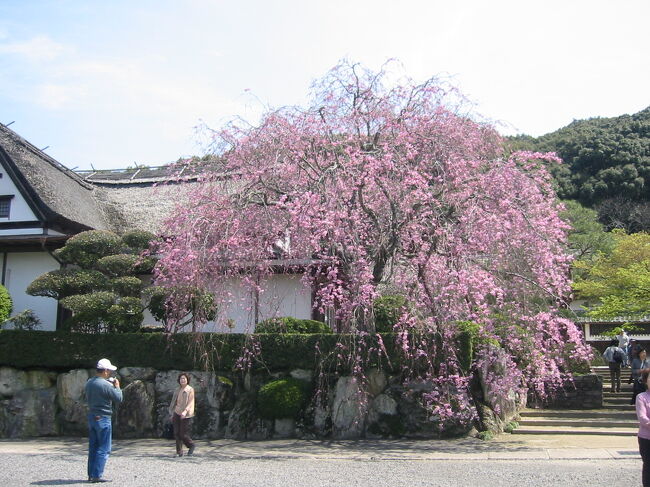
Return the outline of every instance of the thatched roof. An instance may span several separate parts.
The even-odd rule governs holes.
[[[198,183],[197,170],[190,170],[190,165],[133,168],[124,170],[72,171],[25,140],[6,126],[0,124],[0,159],[31,202],[38,217],[70,234],[89,229],[111,230],[120,233],[134,228],[160,233],[164,219],[170,215],[175,205],[187,201],[190,190]],[[221,168],[212,161],[204,162],[201,170],[217,171]]]
[[[60,228],[64,231],[80,231],[86,229],[109,229],[103,210],[98,206],[94,197],[95,187],[85,182],[74,173],[34,146],[5,126],[0,123],[0,157],[9,174],[25,196],[36,215],[55,228]]]

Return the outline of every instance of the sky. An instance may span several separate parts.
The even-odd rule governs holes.
[[[477,113],[495,122],[503,134],[543,135],[579,119],[639,112],[650,105],[650,0],[460,0],[456,1],[320,0],[0,0],[0,123],[11,124],[10,128],[71,169],[113,169],[139,165],[160,165],[193,155],[202,155],[208,150],[206,132],[198,127],[216,128],[237,117],[254,123],[266,110],[291,105],[306,105],[311,84],[345,58],[377,71],[388,59],[398,59],[404,74],[420,82],[437,75],[450,80],[471,100]]]

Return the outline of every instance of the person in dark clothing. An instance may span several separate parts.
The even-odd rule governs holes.
[[[632,360],[631,380],[633,385],[633,395],[631,400],[631,404],[635,404],[636,396],[646,390],[645,384],[641,379],[641,375],[646,372],[650,372],[650,360],[647,359],[647,353],[645,349],[641,348],[638,353],[638,356]]]
[[[618,340],[614,338],[603,354],[604,359],[606,360],[609,366],[611,382],[611,392],[620,392],[621,386],[621,366],[624,360],[624,356],[625,352],[620,348],[618,346]]]

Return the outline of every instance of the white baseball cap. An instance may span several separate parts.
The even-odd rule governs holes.
[[[112,364],[111,363],[109,359],[103,358],[97,362],[96,369],[101,369],[114,371],[118,368]]]

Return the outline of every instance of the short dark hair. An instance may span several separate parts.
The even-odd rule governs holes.
[[[178,375],[177,382],[181,383],[180,382],[180,378],[183,376],[185,376],[187,380],[187,383],[190,384],[190,377],[188,373],[183,372]]]
[[[612,339],[610,342],[610,346],[618,346],[618,340],[616,339]]]

